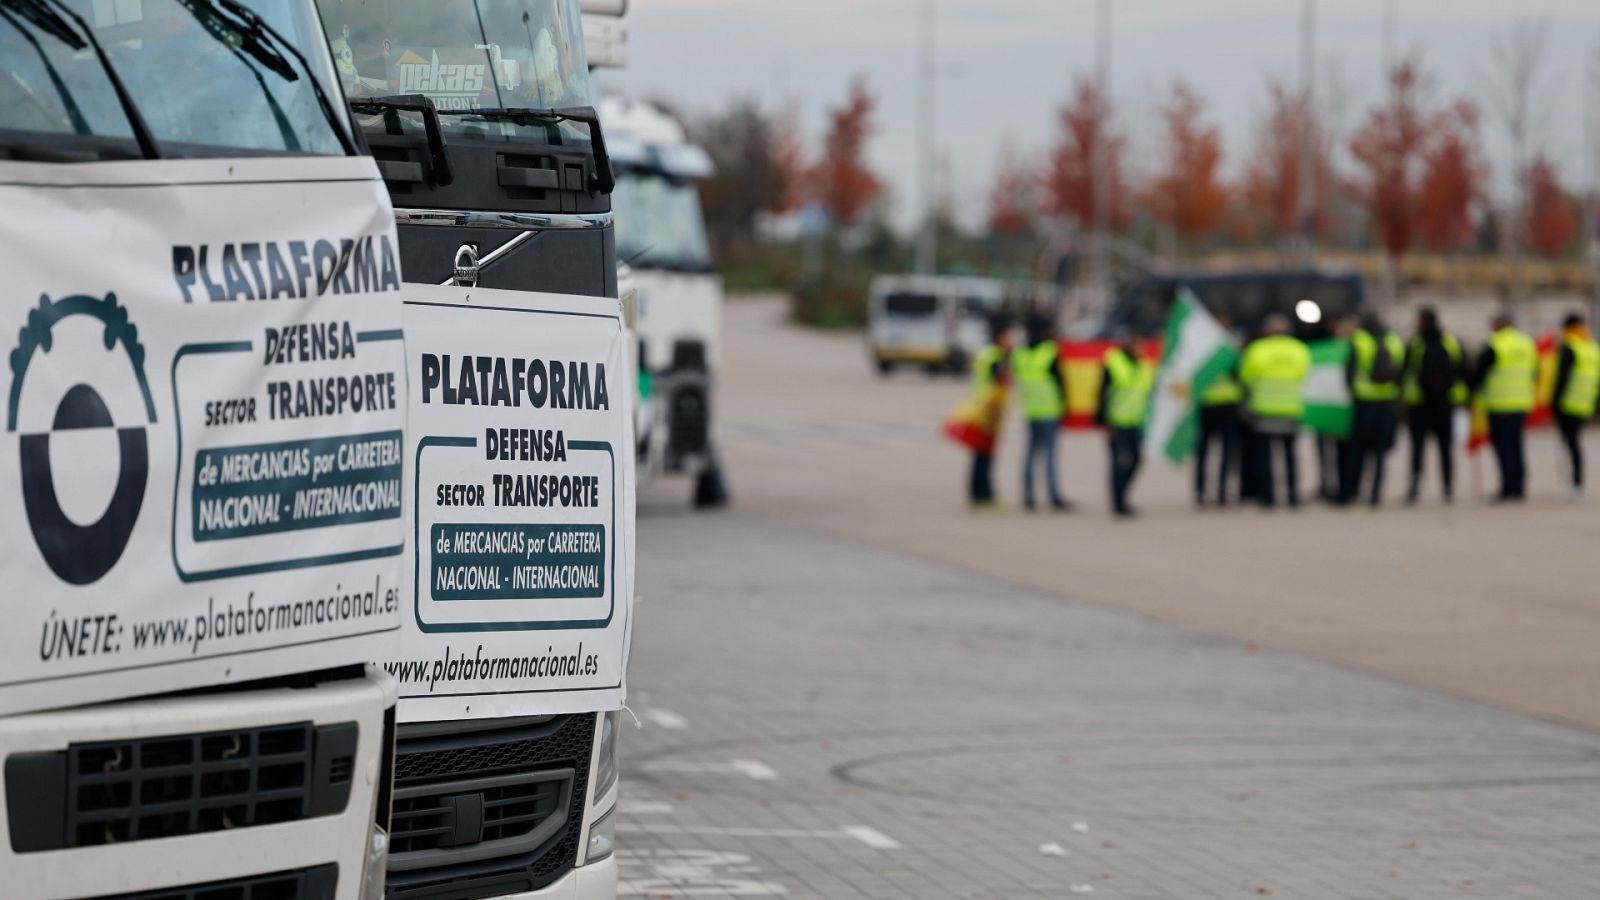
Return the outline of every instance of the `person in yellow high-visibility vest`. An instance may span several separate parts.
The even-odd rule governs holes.
[[[1108,446],[1112,511],[1117,517],[1128,518],[1137,514],[1128,502],[1128,493],[1142,462],[1143,429],[1155,380],[1155,364],[1145,356],[1143,338],[1131,333],[1117,345],[1107,350],[1103,356],[1101,391],[1096,415],[1097,421],[1108,429]]]
[[[1410,438],[1410,477],[1406,503],[1415,504],[1419,499],[1427,443],[1431,440],[1438,445],[1443,498],[1447,504],[1453,499],[1454,450],[1454,421],[1457,410],[1466,403],[1468,395],[1462,346],[1455,336],[1442,328],[1435,309],[1424,308],[1419,311],[1415,334],[1406,354],[1402,392]]]
[[[1280,448],[1284,459],[1286,496],[1291,508],[1300,505],[1295,441],[1304,412],[1303,386],[1312,366],[1311,353],[1304,343],[1291,336],[1289,319],[1279,313],[1266,318],[1261,335],[1246,347],[1238,368],[1239,381],[1245,390],[1243,476],[1250,498],[1267,508],[1277,505],[1271,457],[1275,446]]]
[[[1028,442],[1025,454],[1022,487],[1024,508],[1030,512],[1035,509],[1034,476],[1037,462],[1043,464],[1048,498],[1055,511],[1068,511],[1072,506],[1060,492],[1056,463],[1056,447],[1066,410],[1066,377],[1053,322],[1047,317],[1037,316],[1029,319],[1026,345],[1013,350],[1011,356],[1011,374],[1028,426]]]
[[[986,424],[991,425],[997,435],[1004,414],[1005,388],[1009,381],[1009,361],[1012,351],[1011,323],[1002,316],[996,315],[989,320],[990,342],[974,355],[971,370],[971,398],[986,417]],[[997,503],[991,474],[995,448],[992,444],[987,447],[973,447],[969,483],[969,501],[974,509],[991,508]]]
[[[1237,473],[1239,460],[1240,428],[1240,406],[1245,393],[1233,373],[1229,372],[1213,380],[1200,395],[1198,419],[1199,433],[1195,448],[1194,494],[1196,507],[1204,508],[1207,504],[1207,493],[1210,449],[1213,444],[1219,445],[1220,461],[1217,471],[1215,502],[1218,507],[1227,506],[1230,473]],[[1226,329],[1230,323],[1219,314],[1216,321]]]
[[[1582,316],[1575,313],[1568,316],[1564,322],[1556,379],[1552,396],[1557,424],[1570,461],[1571,491],[1574,497],[1582,496],[1584,482],[1584,460],[1582,444],[1582,430],[1585,423],[1593,417],[1600,402],[1600,347],[1591,335]]]
[[[1405,348],[1400,338],[1387,328],[1376,313],[1367,313],[1358,328],[1351,333],[1346,376],[1353,403],[1350,451],[1344,459],[1347,469],[1340,479],[1340,504],[1352,503],[1361,492],[1364,473],[1371,471],[1370,505],[1375,508],[1381,504],[1386,459],[1395,439]]]
[[[1526,495],[1526,470],[1524,444],[1524,431],[1528,415],[1535,406],[1537,384],[1538,350],[1533,338],[1515,328],[1510,315],[1500,314],[1492,322],[1493,333],[1479,355],[1472,377],[1473,387],[1487,411],[1490,443],[1494,449],[1500,473],[1500,487],[1496,502],[1520,502]]]

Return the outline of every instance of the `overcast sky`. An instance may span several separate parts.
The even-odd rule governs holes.
[[[916,0],[633,0],[629,20],[632,67],[601,82],[643,95],[665,97],[695,112],[716,109],[744,95],[773,107],[788,101],[799,105],[808,148],[816,146],[825,107],[840,102],[853,75],[864,74],[880,102],[879,131],[871,143],[871,160],[890,183],[897,222],[910,221],[920,203],[915,190]],[[1040,157],[1055,133],[1055,115],[1074,76],[1094,66],[1094,0],[937,0],[938,129],[942,184],[970,223],[981,221],[986,189],[1003,146]],[[1227,172],[1233,176],[1266,103],[1266,79],[1275,75],[1297,84],[1300,50],[1298,0],[1116,0],[1112,76],[1120,126],[1131,138],[1134,164],[1146,164],[1159,145],[1158,109],[1175,77],[1195,84],[1224,133]],[[1435,76],[1437,97],[1472,96],[1486,107],[1483,134],[1498,180],[1506,174],[1506,140],[1488,99],[1501,81],[1491,53],[1494,41],[1520,22],[1543,23],[1547,36],[1539,80],[1539,143],[1557,160],[1570,187],[1586,187],[1592,178],[1592,154],[1584,151],[1585,72],[1600,47],[1600,0],[1395,0],[1395,34],[1400,52],[1415,51]],[[1319,87],[1341,86],[1347,134],[1379,95],[1385,0],[1319,0],[1317,6]]]

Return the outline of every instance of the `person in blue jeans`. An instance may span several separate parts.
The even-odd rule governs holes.
[[[1032,511],[1036,508],[1034,485],[1036,469],[1042,461],[1050,506],[1057,511],[1068,511],[1073,506],[1061,493],[1057,476],[1056,457],[1057,440],[1066,408],[1066,375],[1052,321],[1044,317],[1034,317],[1028,322],[1027,344],[1012,351],[1011,372],[1028,426],[1028,446],[1024,457],[1023,498],[1025,510]]]

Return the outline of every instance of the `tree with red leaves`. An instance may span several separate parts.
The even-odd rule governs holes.
[[[1268,82],[1268,111],[1259,123],[1250,157],[1245,166],[1241,194],[1248,232],[1277,239],[1287,238],[1308,227],[1317,234],[1325,235],[1329,226],[1328,205],[1333,178],[1331,162],[1318,115],[1307,105],[1303,93],[1274,78]],[[1302,182],[1305,172],[1302,157],[1308,147],[1311,155],[1311,210],[1302,211]],[[1309,214],[1310,222],[1301,221],[1302,214]]]
[[[1417,197],[1417,218],[1422,238],[1428,248],[1438,253],[1452,253],[1470,244],[1474,236],[1472,209],[1483,197],[1483,186],[1488,174],[1487,167],[1477,148],[1481,145],[1478,132],[1480,111],[1470,100],[1461,99],[1438,116],[1430,129],[1432,133],[1422,157],[1422,174]]]
[[[1072,100],[1059,112],[1060,132],[1056,146],[1052,149],[1045,178],[1045,208],[1048,213],[1070,217],[1086,228],[1094,226],[1097,148],[1104,154],[1106,176],[1109,180],[1107,222],[1115,231],[1124,228],[1130,219],[1122,177],[1122,157],[1125,145],[1124,137],[1112,131],[1112,111],[1109,99],[1097,81],[1089,76],[1080,76],[1075,83]]]
[[[872,116],[877,102],[869,93],[864,78],[858,77],[851,84],[848,97],[843,105],[828,111],[829,127],[823,144],[821,158],[807,171],[808,179],[816,196],[836,228],[847,228],[857,223],[881,190],[881,182],[866,165],[864,157],[866,142],[874,130]]]
[[[1003,148],[989,193],[988,229],[993,235],[1022,235],[1030,230],[1037,205],[1036,189],[1040,178],[1033,167],[1018,157],[1013,149],[1008,145]]]
[[[776,200],[770,212],[789,213],[801,204],[805,169],[798,109],[791,103],[774,120],[769,146],[769,156],[773,170]]]
[[[1188,83],[1178,80],[1173,83],[1171,98],[1162,111],[1166,133],[1164,166],[1142,197],[1153,214],[1172,228],[1179,241],[1193,240],[1210,232],[1220,223],[1229,196],[1220,179],[1222,145],[1219,129],[1203,121],[1204,103]]]
[[[1365,172],[1357,188],[1369,212],[1381,242],[1392,260],[1400,257],[1411,247],[1416,232],[1418,171],[1425,142],[1428,136],[1429,116],[1426,108],[1430,82],[1416,60],[1407,58],[1389,71],[1387,96],[1381,105],[1371,110],[1362,126],[1352,137],[1351,151]]]
[[[1555,165],[1542,153],[1535,157],[1529,168],[1528,178],[1529,198],[1529,233],[1532,246],[1545,257],[1555,257],[1569,247],[1578,230],[1571,199],[1561,187]]]

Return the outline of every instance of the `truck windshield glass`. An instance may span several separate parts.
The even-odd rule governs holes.
[[[459,113],[477,109],[567,109],[594,105],[585,53],[578,0],[319,0],[341,81],[350,99],[420,94],[428,97],[439,110]],[[451,114],[442,120],[446,134],[550,143],[556,134],[578,140],[588,139],[588,126],[569,122],[545,123]],[[421,129],[419,117],[404,116],[408,128]],[[365,120],[374,128],[381,127],[381,116]]]
[[[664,268],[688,271],[710,271],[712,266],[696,185],[688,182],[679,182],[649,172],[627,172],[619,174],[612,198],[619,257],[638,268]]]
[[[224,5],[203,0],[66,0],[65,5],[90,26],[165,156],[214,156],[237,151],[343,155],[344,145],[310,82],[313,76],[337,104],[335,74],[313,6],[293,0],[247,0],[239,4],[259,16],[304,56],[314,72],[308,73],[294,53],[269,34],[253,34],[249,22]],[[39,0],[0,0],[0,118],[1,146],[17,156],[36,146],[135,156],[129,119],[102,64],[73,19],[53,4]]]

